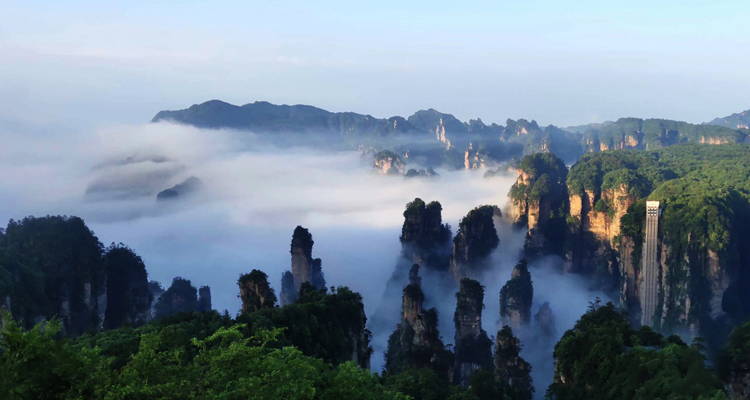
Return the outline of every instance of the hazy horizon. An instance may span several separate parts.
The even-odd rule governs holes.
[[[588,1],[572,3],[538,2],[480,2],[462,6],[438,2],[379,2],[377,6],[335,1],[284,4],[229,2],[219,4],[130,2],[120,3],[78,2],[64,5],[46,1],[28,4],[0,1],[0,93],[0,123],[5,127],[29,124],[47,134],[119,124],[147,123],[159,110],[180,109],[215,98],[239,105],[261,100],[282,104],[307,104],[333,111],[351,111],[384,118],[396,115],[407,116],[420,109],[434,108],[465,121],[476,118],[501,124],[508,118],[534,119],[543,125],[570,126],[627,117],[662,118],[698,123],[749,109],[750,84],[744,67],[750,59],[744,25],[750,15],[750,4],[741,1],[703,2],[630,2],[627,7]]]

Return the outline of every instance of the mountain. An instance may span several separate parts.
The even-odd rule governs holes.
[[[705,123],[711,125],[717,125],[726,127],[734,129],[744,129],[746,130],[750,128],[750,109],[742,112],[733,114],[729,116],[716,118],[712,121]]]
[[[264,101],[260,101],[240,106],[233,105],[219,100],[213,100],[200,104],[193,105],[187,109],[174,111],[159,111],[151,122],[170,121],[187,124],[202,128],[226,128],[264,132],[299,133],[324,133],[346,135],[350,134],[367,135],[384,135],[396,132],[402,133],[418,131],[402,117],[394,117],[387,119],[379,119],[371,116],[348,112],[335,113],[307,105],[275,105]]]
[[[553,125],[543,127],[533,120],[506,120],[505,125],[485,124],[480,118],[463,122],[452,115],[434,109],[420,110],[408,117],[376,118],[372,116],[350,112],[332,112],[308,105],[276,105],[263,101],[237,106],[216,99],[181,110],[158,112],[151,122],[169,121],[195,126],[199,128],[249,130],[276,139],[294,134],[293,144],[303,143],[320,146],[354,149],[371,148],[376,151],[391,150],[410,163],[428,167],[443,167],[461,169],[476,169],[508,161],[515,162],[523,156],[540,152],[554,153],[568,165],[575,163],[583,154],[615,149],[651,150],[687,142],[695,142],[712,144],[743,143],[749,140],[747,128],[750,117],[747,112],[716,120],[708,124],[690,124],[685,122],[660,119],[622,118],[616,121],[560,128]]]
[[[426,167],[441,166],[472,169],[491,163],[505,161],[538,151],[554,151],[571,164],[582,154],[581,135],[569,132],[553,126],[541,127],[535,121],[507,119],[505,126],[494,123],[487,125],[480,118],[464,123],[451,114],[443,113],[434,109],[420,110],[407,118],[397,116],[381,118],[350,112],[332,112],[306,105],[276,105],[266,102],[257,102],[239,106],[216,100],[212,100],[183,110],[161,111],[154,116],[152,122],[168,121],[211,129],[235,129],[270,134],[277,138],[287,135],[295,135],[295,144],[302,140],[307,143],[329,146],[342,144],[348,148],[363,148],[372,147],[377,150],[394,150],[401,156]]]
[[[646,207],[646,200],[661,202],[654,250],[650,252],[660,270],[655,279],[658,290],[657,305],[649,308],[657,317],[649,321],[654,328],[667,332],[686,332],[706,338],[709,348],[717,348],[716,338],[722,338],[735,321],[745,321],[750,315],[750,298],[744,288],[750,285],[750,249],[744,244],[750,222],[750,147],[736,144],[713,146],[690,143],[649,151],[617,150],[584,155],[570,170],[566,177],[553,178],[556,164],[561,164],[560,160],[536,162],[541,156],[527,156],[517,165],[518,180],[509,193],[514,220],[528,229],[525,249],[528,256],[555,254],[566,260],[565,270],[594,277],[595,285],[619,300],[636,325],[648,307],[642,300],[647,289],[644,282]],[[550,216],[544,220],[538,218],[542,214]]]

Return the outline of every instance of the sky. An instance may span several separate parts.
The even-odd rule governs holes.
[[[748,73],[750,39],[746,27],[750,14],[750,1],[640,1],[618,2],[586,1],[478,1],[474,2],[416,1],[353,2],[349,1],[227,1],[223,2],[175,1],[0,1],[0,128],[19,125],[36,127],[43,133],[67,132],[113,124],[134,124],[149,121],[158,110],[183,108],[215,98],[238,104],[262,100],[287,104],[310,104],[333,111],[353,111],[378,117],[407,116],[419,109],[434,108],[462,119],[479,118],[486,122],[504,123],[507,118],[536,119],[540,124],[575,125],[627,117],[658,117],[698,123],[750,108],[750,81]]]

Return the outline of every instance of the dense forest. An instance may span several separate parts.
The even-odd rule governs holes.
[[[370,336],[361,296],[345,287],[319,287],[303,281],[292,303],[280,306],[264,272],[256,270],[240,276],[236,284],[244,307],[236,316],[210,310],[210,294],[178,276],[166,291],[157,282],[148,282],[144,261],[131,249],[121,244],[104,247],[78,217],[27,218],[10,222],[1,234],[0,284],[5,301],[0,336],[0,391],[6,399],[163,399],[254,398],[329,399],[351,397],[367,399],[531,399],[535,391],[552,399],[619,398],[726,399],[725,386],[741,394],[750,362],[749,324],[739,326],[731,333],[714,369],[706,364],[706,349],[697,337],[691,346],[675,335],[665,337],[647,327],[634,329],[626,312],[612,304],[592,303],[589,309],[554,347],[556,377],[550,388],[535,388],[529,374],[532,367],[522,357],[523,344],[507,325],[491,336],[480,327],[485,288],[477,281],[464,277],[456,294],[456,348],[445,346],[437,329],[438,311],[424,308],[419,265],[412,266],[403,294],[402,319],[390,339],[383,373],[370,372]],[[524,260],[500,295],[507,305],[508,324],[514,325],[514,311],[527,320],[532,291],[528,269]],[[291,245],[313,246],[306,229],[298,227]],[[417,201],[408,204],[405,216],[411,215]]]
[[[405,205],[400,240],[402,252],[383,296],[402,299],[397,321],[389,326],[382,310],[366,316],[362,296],[347,287],[327,287],[323,260],[313,257],[313,233],[298,225],[291,236],[291,269],[283,273],[279,296],[263,271],[254,269],[238,276],[236,289],[243,306],[236,316],[212,310],[210,288],[176,276],[168,287],[149,279],[145,260],[123,243],[104,246],[81,218],[70,216],[29,217],[11,221],[0,232],[0,308],[3,314],[0,336],[0,395],[10,399],[80,399],[336,398],[489,399],[527,400],[544,396],[549,399],[721,399],[747,395],[750,381],[750,297],[744,289],[750,282],[750,252],[744,244],[750,219],[750,148],[740,144],[677,143],[654,150],[622,149],[587,153],[568,170],[563,160],[550,152],[528,154],[515,165],[519,178],[508,194],[511,201],[506,211],[492,205],[477,206],[461,219],[455,232],[442,220],[442,204],[417,198]],[[561,338],[555,335],[554,315],[549,303],[542,304],[532,321],[536,259],[559,256],[560,272],[578,274],[617,303],[596,301]],[[658,304],[653,321],[642,321],[642,257],[646,200],[660,200]],[[491,255],[502,246],[497,227],[510,221],[509,228],[526,230],[526,243],[510,278],[499,292],[488,293],[481,280],[493,271]],[[438,329],[439,314],[426,293],[455,293],[454,344],[447,343]],[[548,349],[554,359],[554,381],[546,388],[531,378],[533,366],[525,358],[524,345]],[[371,329],[388,330],[384,365],[370,365],[373,353]],[[499,300],[500,312],[483,325],[485,302]],[[424,288],[421,274],[430,274],[433,287]],[[692,131],[683,129],[686,138],[695,142]],[[605,126],[612,133],[619,122]]]

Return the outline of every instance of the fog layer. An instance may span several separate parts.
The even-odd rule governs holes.
[[[162,123],[132,126],[116,126],[89,132],[41,133],[18,128],[5,132],[0,154],[0,221],[52,214],[81,216],[104,244],[121,241],[134,249],[144,260],[151,280],[161,281],[166,287],[176,275],[212,288],[213,308],[235,314],[240,307],[236,282],[239,275],[258,268],[268,273],[273,287],[279,292],[281,272],[290,268],[290,243],[293,230],[299,224],[309,229],[315,241],[313,256],[321,258],[328,286],[346,285],[363,295],[367,315],[372,322],[376,309],[395,311],[377,317],[387,325],[373,339],[373,370],[381,368],[388,336],[399,319],[400,295],[383,297],[383,290],[401,255],[399,239],[405,205],[416,197],[442,202],[443,220],[456,230],[459,220],[471,209],[482,204],[505,205],[514,176],[485,179],[482,171],[439,171],[440,177],[429,179],[379,175],[372,170],[371,160],[356,152],[335,152],[288,145],[275,147],[272,140],[246,132],[206,130]],[[588,283],[574,276],[560,274],[559,258],[534,262],[530,266],[535,292],[532,314],[547,300],[557,318],[557,338],[536,342],[531,331],[516,332],[526,345],[521,355],[533,364],[537,395],[542,394],[552,378],[552,345],[569,328],[598,294],[588,291]],[[490,259],[492,267],[480,280],[485,287],[484,329],[493,336],[500,327],[498,294],[521,255],[525,233],[512,230],[507,221],[497,225],[501,243]],[[439,309],[440,330],[447,345],[453,342],[454,291],[436,283],[444,279],[423,270],[427,306]],[[189,198],[157,203],[155,194],[194,175],[203,182],[203,190]]]
[[[512,179],[483,179],[481,171],[441,172],[437,179],[411,179],[373,174],[371,163],[357,152],[333,152],[297,147],[278,148],[248,132],[204,130],[174,124],[150,124],[133,126],[116,126],[89,132],[38,135],[19,129],[3,133],[5,140],[0,150],[0,221],[34,215],[60,214],[81,216],[105,245],[122,241],[143,257],[150,277],[167,285],[175,275],[191,279],[194,285],[211,285],[215,309],[238,312],[236,277],[255,268],[265,271],[278,292],[281,272],[290,267],[289,247],[293,230],[299,224],[309,229],[315,240],[313,255],[321,258],[328,285],[346,285],[363,294],[367,313],[373,310],[400,250],[399,238],[405,204],[417,197],[439,200],[443,204],[445,221],[454,226],[472,208],[482,203],[502,204]],[[203,180],[204,190],[190,199],[156,203],[155,194],[182,181],[191,175]]]

